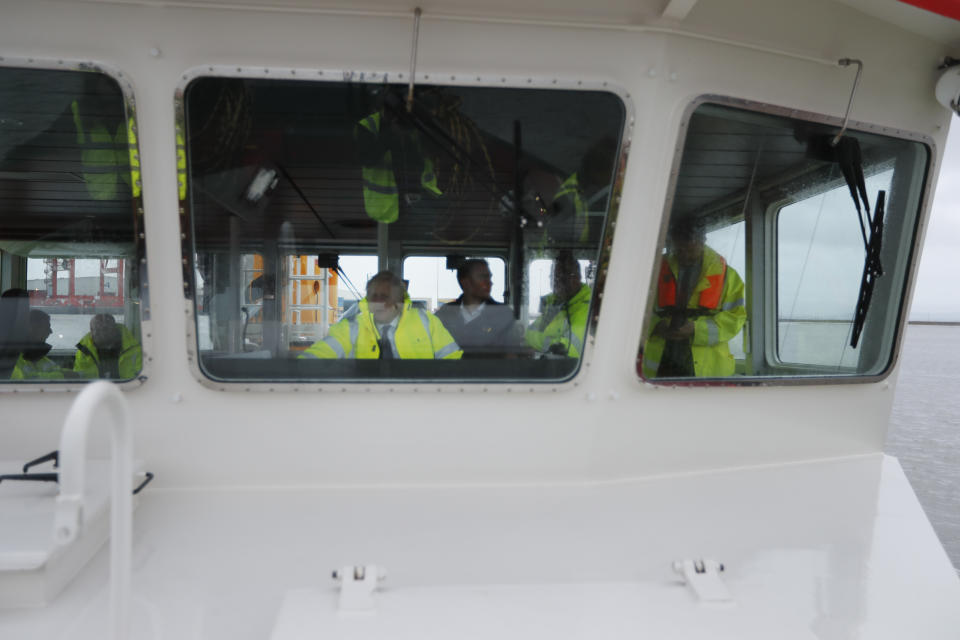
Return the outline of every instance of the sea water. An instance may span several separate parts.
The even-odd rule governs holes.
[[[960,325],[934,325],[910,324],[907,328],[902,349],[901,367],[887,439],[886,452],[898,458],[932,524],[954,565],[960,569]]]

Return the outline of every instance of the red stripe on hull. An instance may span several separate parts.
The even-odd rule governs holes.
[[[900,0],[901,2],[956,20],[960,20],[960,0]]]

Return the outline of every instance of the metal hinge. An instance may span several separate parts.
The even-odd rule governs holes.
[[[714,603],[733,602],[733,597],[719,575],[724,571],[724,565],[714,560],[705,559],[693,560],[685,559],[673,563],[673,570],[684,577],[685,581],[700,602],[710,602]]]
[[[386,579],[386,572],[384,568],[373,565],[358,565],[356,566],[348,566],[332,572],[333,579],[341,583],[339,603],[339,610],[351,612],[374,611],[373,593],[377,588],[379,583]]]

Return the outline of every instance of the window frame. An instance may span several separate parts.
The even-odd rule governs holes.
[[[142,387],[153,374],[151,303],[149,286],[145,228],[145,212],[143,192],[148,188],[149,180],[142,179],[147,173],[142,152],[140,126],[136,104],[136,91],[129,75],[117,66],[99,61],[65,58],[24,57],[4,56],[0,59],[0,69],[14,68],[44,71],[94,72],[107,76],[117,84],[123,97],[123,105],[126,118],[133,121],[133,130],[136,135],[136,153],[140,161],[141,173],[141,195],[131,195],[131,211],[134,233],[134,254],[130,259],[137,267],[137,277],[141,355],[141,370],[133,379],[114,382],[123,392]],[[91,380],[76,379],[57,383],[50,381],[35,382],[19,381],[4,381],[0,386],[0,393],[61,392],[72,393],[82,391]]]
[[[889,354],[882,370],[874,374],[803,375],[735,376],[724,378],[669,378],[662,381],[645,378],[639,368],[634,373],[641,384],[659,387],[731,387],[853,384],[876,383],[884,380],[892,373],[899,361],[908,307],[917,271],[916,258],[922,236],[921,231],[928,218],[932,183],[938,171],[937,145],[931,136],[922,133],[889,127],[851,119],[846,125],[849,131],[868,133],[923,144],[927,157],[920,184],[916,218],[911,229],[902,234],[910,240],[900,242],[908,248],[903,264],[904,272],[894,317],[887,320],[884,332],[893,332]],[[659,270],[660,250],[665,244],[682,163],[684,148],[692,116],[700,106],[707,104],[842,128],[843,118],[778,105],[718,94],[702,94],[691,101],[684,109],[678,129],[666,199],[662,210],[654,260],[650,266],[646,305],[637,353],[643,348],[651,319]],[[777,330],[777,223],[780,209],[799,200],[793,196],[769,203],[765,208],[762,228],[764,273],[760,282],[754,282],[754,299],[748,299],[748,327],[754,316],[749,310],[750,303],[761,295],[762,323],[764,356],[767,362],[779,364]],[[754,265],[747,259],[747,271],[756,278],[752,272]],[[790,368],[796,369],[802,366],[790,364]]]
[[[592,364],[597,325],[608,268],[620,205],[625,170],[634,131],[635,105],[628,91],[615,83],[601,79],[582,79],[547,76],[524,76],[493,74],[480,75],[463,73],[445,76],[442,82],[427,83],[448,86],[518,89],[601,91],[616,95],[623,107],[623,129],[614,166],[613,183],[604,231],[597,248],[597,263],[604,266],[597,273],[586,331],[584,351],[574,372],[563,380],[461,380],[413,379],[406,383],[393,380],[286,381],[225,380],[208,377],[200,364],[201,355],[196,334],[196,308],[194,290],[195,254],[190,204],[189,163],[187,167],[185,197],[179,198],[184,304],[186,318],[187,358],[192,375],[204,387],[218,391],[269,392],[279,391],[336,392],[340,393],[367,392],[374,389],[395,392],[550,392],[579,386],[581,376]],[[281,67],[213,64],[195,66],[183,72],[174,94],[175,130],[185,141],[186,123],[185,94],[190,83],[202,78],[254,79],[275,79],[279,81],[368,82],[407,82],[407,74],[403,71]],[[411,243],[400,262],[410,253],[421,253],[416,243]]]

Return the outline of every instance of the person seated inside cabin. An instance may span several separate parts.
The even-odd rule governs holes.
[[[735,362],[727,343],[743,329],[747,316],[744,301],[744,284],[738,273],[728,265],[722,256],[705,244],[705,233],[702,225],[693,219],[682,219],[669,227],[667,252],[661,261],[656,302],[642,354],[642,372],[644,377],[726,377],[734,374]]]
[[[543,297],[541,301],[541,314],[526,330],[526,343],[543,356],[560,356],[578,358],[582,355],[592,293],[590,287],[582,282],[580,266],[572,252],[563,251],[555,258],[552,271],[553,292]]]
[[[52,332],[50,317],[45,311],[34,309],[29,312],[28,343],[21,353],[10,376],[10,380],[43,380],[64,379],[64,374],[61,368],[47,356],[52,347],[46,340]]]
[[[381,271],[371,278],[366,285],[366,296],[347,311],[343,318],[332,327],[327,337],[311,345],[299,358],[334,359],[460,359],[464,353],[439,319],[424,309],[414,308],[408,295],[403,280],[389,271]]]
[[[21,353],[30,346],[29,334],[29,294],[25,289],[15,288],[4,291],[0,296],[0,380],[5,380],[10,378]]]
[[[90,322],[90,331],[77,344],[73,370],[79,377],[88,378],[121,379],[133,379],[142,368],[142,351],[140,343],[126,327],[117,323],[112,315],[102,313],[94,316]]]
[[[517,353],[524,348],[523,329],[516,320],[510,307],[490,298],[492,283],[491,271],[485,259],[464,260],[457,270],[457,279],[463,293],[454,301],[443,305],[436,314],[463,351],[465,357],[499,355]]]

